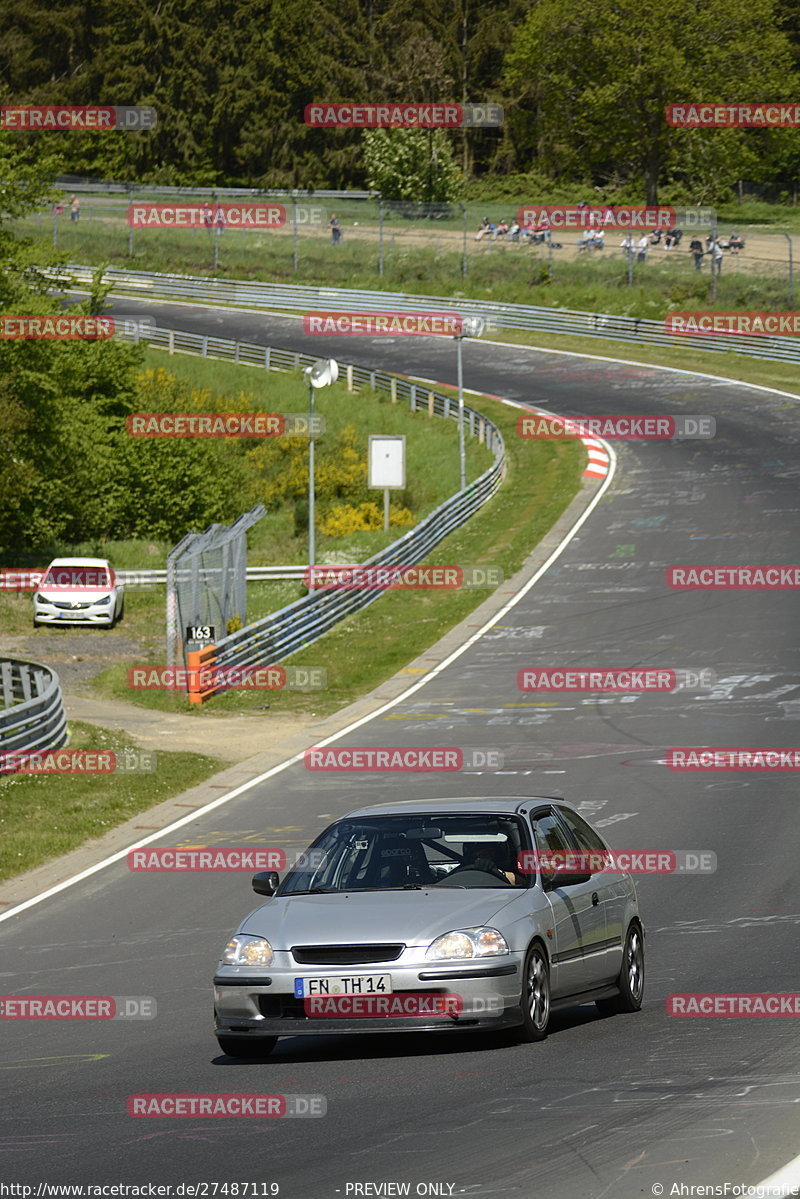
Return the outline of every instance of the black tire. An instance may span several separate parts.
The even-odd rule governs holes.
[[[228,1056],[236,1058],[252,1059],[266,1057],[271,1053],[277,1043],[278,1037],[243,1037],[218,1035],[219,1049]]]
[[[623,960],[618,980],[619,994],[611,998],[596,1001],[596,1005],[601,1015],[608,1016],[637,1012],[641,1009],[644,991],[644,946],[643,933],[639,924],[634,922],[628,928],[623,949]]]
[[[525,960],[521,999],[523,1022],[516,1031],[518,1040],[526,1042],[536,1042],[546,1039],[550,1017],[550,971],[546,954],[540,943],[534,943],[530,948]]]

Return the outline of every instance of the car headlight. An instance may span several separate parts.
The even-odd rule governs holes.
[[[479,927],[448,932],[440,936],[431,944],[426,953],[426,959],[432,960],[453,959],[467,959],[508,954],[510,950],[505,939],[499,931],[490,927]]]
[[[263,937],[244,935],[235,935],[227,944],[222,954],[221,963],[228,965],[268,966],[272,964],[274,956],[272,945]]]
[[[111,603],[111,595],[107,595],[92,602],[98,605],[103,605]]]

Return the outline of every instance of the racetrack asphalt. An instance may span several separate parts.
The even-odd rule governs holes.
[[[672,992],[787,992],[797,988],[799,790],[791,771],[675,772],[662,763],[671,745],[789,746],[796,742],[800,695],[796,601],[792,591],[679,591],[668,588],[664,572],[673,563],[791,563],[800,561],[798,401],[721,380],[517,347],[467,342],[464,351],[465,385],[563,413],[677,413],[715,416],[714,440],[616,442],[618,470],[602,502],[556,563],[500,622],[411,698],[342,739],[338,744],[478,747],[503,752],[503,771],[446,774],[318,775],[295,765],[183,829],[166,844],[301,847],[330,819],[366,802],[430,796],[561,794],[579,807],[617,849],[697,849],[717,854],[717,871],[703,876],[647,876],[636,882],[647,935],[647,986],[642,1013],[601,1020],[592,1005],[557,1014],[545,1043],[512,1047],[491,1036],[288,1038],[263,1062],[235,1062],[218,1053],[212,1033],[210,982],[220,948],[254,901],[246,875],[130,874],[121,862],[1,925],[3,994],[151,995],[159,1006],[151,1022],[2,1022],[5,1101],[0,1112],[4,1180],[17,1183],[278,1183],[284,1197],[403,1193],[353,1189],[356,1184],[440,1184],[439,1193],[599,1199],[670,1193],[675,1185],[756,1184],[796,1154],[800,1056],[792,1018],[678,1019],[666,1015],[665,998]],[[595,665],[691,668],[716,672],[712,690],[613,697],[523,694],[516,687],[520,667]],[[134,1120],[125,1113],[129,1094],[237,1092],[323,1095],[328,1115],[312,1120]],[[123,299],[113,304],[116,315],[155,313],[161,325],[310,351],[297,319]],[[453,384],[456,353],[449,341],[330,339],[319,353]]]

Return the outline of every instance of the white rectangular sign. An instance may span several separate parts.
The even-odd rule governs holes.
[[[405,435],[397,436],[389,436],[369,435],[369,460],[368,483],[369,487],[388,489],[404,489],[406,484],[405,475]]]

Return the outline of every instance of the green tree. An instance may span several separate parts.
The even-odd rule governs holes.
[[[598,9],[574,5],[568,0],[539,0],[516,36],[506,63],[506,83],[513,95],[516,133],[533,123],[537,166],[553,176],[591,179],[599,184],[636,182],[647,204],[657,204],[659,186],[670,172],[697,187],[709,172],[737,179],[736,158],[746,144],[745,131],[693,130],[671,128],[665,122],[665,108],[672,103],[704,101],[783,100],[797,94],[790,43],[777,26],[774,0],[711,0],[699,7],[685,0],[616,0]]]
[[[459,198],[463,190],[463,178],[455,160],[453,148],[444,132],[409,129],[375,129],[364,132],[364,158],[366,166],[368,186],[389,200],[424,200],[430,202],[444,202]]]

